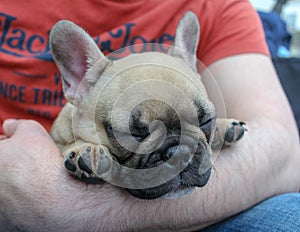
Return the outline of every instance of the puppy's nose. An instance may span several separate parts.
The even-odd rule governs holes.
[[[177,145],[168,148],[165,153],[162,154],[162,159],[167,162],[171,165],[181,169],[186,167],[192,159],[193,154],[192,153],[189,146],[185,145]]]
[[[169,147],[165,152],[164,154],[163,152],[162,158],[165,162],[166,161],[172,157],[176,152],[182,154],[186,154],[190,152],[190,150],[188,146],[184,145],[174,145],[176,146]]]
[[[165,161],[171,158],[176,152],[183,155],[186,154],[196,153],[195,152],[198,146],[198,141],[193,138],[189,136],[181,136],[183,137],[174,136],[172,137],[170,137],[165,140],[164,143],[158,151],[158,152],[162,154],[162,159]]]

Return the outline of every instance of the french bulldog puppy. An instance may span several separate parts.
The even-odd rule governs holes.
[[[210,160],[212,153],[212,149],[228,146],[242,138],[246,129],[243,122],[231,119],[216,119],[216,111],[213,104],[208,98],[205,88],[197,71],[197,64],[196,53],[199,39],[200,29],[197,17],[191,12],[187,12],[181,20],[176,31],[174,45],[169,49],[168,54],[160,52],[147,52],[132,54],[120,59],[114,60],[107,58],[99,49],[94,41],[83,29],[71,22],[64,20],[57,23],[52,29],[50,35],[50,44],[54,59],[61,73],[64,93],[68,102],[64,107],[54,123],[50,133],[63,155],[65,168],[78,179],[91,183],[97,183],[104,180],[124,188],[134,196],[144,199],[154,199],[162,196],[167,197],[179,196],[191,191],[195,187],[201,187],[206,184],[210,176],[212,164]]]

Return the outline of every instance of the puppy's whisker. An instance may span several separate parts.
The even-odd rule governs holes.
[[[215,175],[218,175],[218,171],[215,165],[212,164],[212,167],[211,167],[214,172],[217,174]]]

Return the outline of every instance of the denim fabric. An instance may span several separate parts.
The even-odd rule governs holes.
[[[289,194],[285,194],[273,197],[261,203],[246,211],[232,217],[224,221],[204,229],[200,232],[220,232],[231,231],[260,232],[300,232],[300,193],[293,193]]]

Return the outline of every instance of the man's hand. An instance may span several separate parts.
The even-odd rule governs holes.
[[[116,188],[106,184],[102,185],[90,185],[88,186],[68,175],[66,171],[63,169],[62,158],[58,149],[43,127],[36,122],[27,120],[6,120],[3,126],[5,133],[0,141],[0,225],[1,231],[34,231],[82,231],[87,229],[87,222],[92,221],[92,217],[99,216],[98,226],[101,226],[101,222],[105,217],[101,217],[104,213],[109,211],[113,213],[115,212],[109,209],[115,205],[113,199],[118,199],[117,204],[121,203],[126,195],[122,193]],[[89,210],[95,210],[92,214]],[[115,206],[116,209],[121,207]]]
[[[28,229],[31,223],[42,222],[48,207],[51,207],[50,202],[56,202],[60,199],[55,199],[57,195],[53,193],[54,188],[58,189],[61,179],[63,171],[60,166],[61,160],[58,150],[53,142],[41,125],[33,121],[17,120],[6,120],[2,126],[5,132],[0,143],[0,206],[1,204],[0,212],[2,219],[0,227],[2,228],[10,224],[16,229],[24,230]]]

